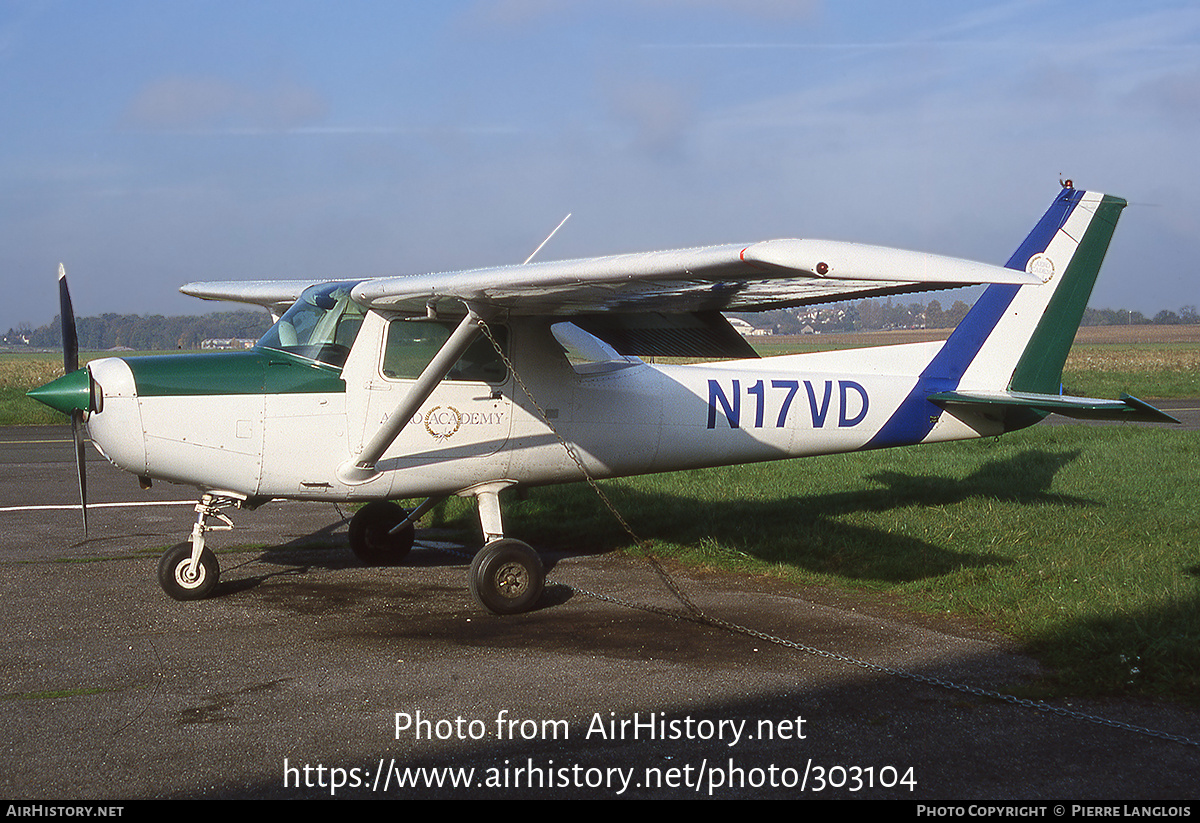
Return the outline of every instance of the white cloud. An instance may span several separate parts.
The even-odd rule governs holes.
[[[676,84],[654,78],[622,83],[608,90],[609,103],[614,116],[622,123],[633,129],[633,147],[653,155],[664,156],[679,155],[687,133],[695,118],[694,105],[688,93]]]
[[[124,123],[135,128],[174,130],[213,129],[246,127],[276,129],[296,128],[320,121],[326,115],[327,104],[315,91],[292,84],[286,84],[267,89],[253,89],[213,77],[172,76],[152,81],[143,87],[129,104],[124,115]]]
[[[814,17],[821,10],[822,0],[478,0],[467,17],[483,22],[507,25],[524,25],[554,17],[594,13],[636,15],[667,14],[692,14],[704,12],[772,20],[802,20]]]

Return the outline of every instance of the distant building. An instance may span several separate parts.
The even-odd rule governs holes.
[[[248,349],[253,347],[257,343],[257,339],[231,338],[213,338],[201,341],[200,348],[204,350],[237,349]]]
[[[754,327],[749,323],[739,318],[729,318],[730,325],[742,336],[761,336],[770,335],[771,331],[767,329],[759,329]]]

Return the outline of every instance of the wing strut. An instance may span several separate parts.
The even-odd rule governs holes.
[[[348,485],[361,485],[381,475],[375,464],[395,440],[414,414],[429,397],[480,333],[480,323],[488,319],[473,306],[468,306],[468,313],[421,373],[400,402],[357,456],[339,466],[336,473],[339,480]]]

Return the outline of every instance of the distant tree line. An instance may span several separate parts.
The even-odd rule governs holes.
[[[270,317],[265,311],[243,310],[193,316],[131,315],[106,314],[96,317],[76,318],[81,350],[101,351],[120,347],[143,351],[158,351],[198,349],[203,340],[217,338],[259,338],[270,326]],[[803,308],[736,314],[757,328],[768,329],[777,334],[825,333],[924,328],[951,328],[959,323],[970,308],[967,303],[956,299],[947,309],[936,299],[926,304],[897,302],[876,299]],[[1140,312],[1123,309],[1086,309],[1082,319],[1083,326],[1130,325],[1172,325],[1200,323],[1196,305],[1187,305],[1176,311],[1162,310],[1149,319]],[[8,330],[0,343],[7,347],[27,347],[33,349],[55,349],[61,346],[60,322],[57,316],[52,322],[33,330],[25,324]]]
[[[808,331],[825,333],[927,328],[934,329],[952,328],[960,322],[971,307],[961,300],[956,300],[947,308],[936,298],[928,303],[903,303],[891,300],[868,299],[852,303],[841,303],[755,313],[740,313],[736,315],[757,328],[770,330],[777,334],[800,334]],[[1089,326],[1153,324],[1157,325],[1200,324],[1196,306],[1188,305],[1176,311],[1164,310],[1147,319],[1141,312],[1122,309],[1086,309],[1080,325]]]
[[[202,340],[214,338],[258,338],[271,326],[270,315],[264,311],[244,310],[194,316],[130,315],[106,314],[96,317],[78,317],[76,323],[80,349],[100,352],[117,347],[143,351],[160,351],[198,349]],[[26,346],[30,348],[61,348],[61,322],[57,315],[52,322],[35,330],[24,326],[8,330],[2,341],[5,346]]]
[[[1182,306],[1178,313],[1164,309],[1148,319],[1141,312],[1122,309],[1086,309],[1082,321],[1082,325],[1091,326],[1132,325],[1179,325],[1200,323],[1200,316],[1195,305]]]

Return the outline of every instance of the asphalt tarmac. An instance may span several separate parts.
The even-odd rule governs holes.
[[[1033,708],[933,682],[1011,693],[1039,677],[1039,666],[1006,641],[969,625],[908,615],[880,602],[753,579],[667,570],[704,613],[780,638],[784,644],[628,605],[685,611],[647,562],[608,555],[546,555],[551,583],[536,612],[500,618],[481,611],[466,589],[469,551],[423,531],[406,567],[360,567],[346,546],[344,513],[331,504],[276,503],[252,512],[232,512],[236,531],[211,534],[223,571],[217,597],[180,604],[164,596],[154,577],[159,554],[189,532],[195,491],[158,483],[148,493],[92,453],[88,463],[90,533],[83,539],[68,431],[41,429],[0,429],[1,546],[0,796],[15,799],[422,797],[551,798],[883,798],[978,801],[1200,799],[1200,710],[1140,701],[1071,701]]]

